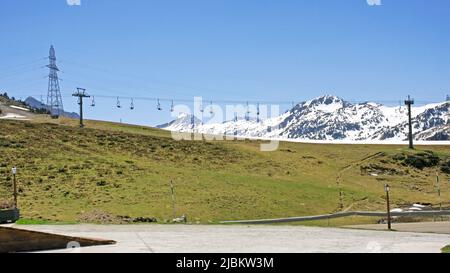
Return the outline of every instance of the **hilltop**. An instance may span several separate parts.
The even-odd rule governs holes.
[[[175,184],[177,216],[187,214],[189,222],[209,223],[222,220],[268,218],[298,216],[334,212],[339,210],[339,187],[344,191],[344,209],[385,210],[383,184],[390,183],[392,190],[393,207],[417,203],[429,203],[436,206],[438,202],[435,186],[435,172],[439,173],[443,182],[449,177],[446,166],[450,167],[450,146],[436,146],[418,147],[416,151],[408,151],[404,146],[308,144],[283,142],[276,152],[259,152],[260,141],[174,141],[167,131],[145,127],[95,121],[86,121],[86,128],[78,129],[76,120],[65,118],[54,120],[42,116],[31,121],[0,120],[0,199],[6,200],[10,196],[11,182],[10,167],[18,166],[19,193],[19,205],[25,218],[40,221],[89,222],[108,222],[120,219],[147,219],[156,218],[158,222],[164,222],[173,218],[170,190],[170,180]],[[450,186],[442,182],[443,201],[450,199]]]
[[[5,94],[0,94],[0,119],[24,120],[39,119],[48,114],[47,105],[46,105],[32,97],[28,97],[25,101],[15,99],[14,97],[9,97],[7,93],[3,93]],[[72,113],[64,111],[60,115],[71,118],[79,118],[79,115],[76,113]]]

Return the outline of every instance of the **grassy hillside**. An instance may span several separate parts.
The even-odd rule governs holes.
[[[43,118],[32,122],[0,121],[0,200],[9,198],[11,186],[10,168],[14,165],[18,166],[20,188],[19,205],[25,218],[36,220],[73,222],[84,221],[108,221],[117,216],[140,217],[156,217],[160,223],[172,218],[172,207],[170,191],[170,179],[175,184],[178,216],[186,213],[190,222],[208,223],[223,220],[265,218],[297,216],[339,211],[339,187],[344,191],[344,209],[384,210],[384,198],[383,185],[387,182],[391,185],[393,203],[400,205],[418,202],[438,204],[435,186],[435,172],[439,172],[442,182],[443,200],[450,200],[450,189],[443,166],[450,157],[450,146],[417,147],[418,161],[405,147],[376,145],[333,145],[282,143],[276,152],[260,152],[258,141],[222,141],[218,142],[190,141],[173,141],[168,132],[144,127],[91,121],[86,122],[87,128],[79,129],[75,120],[65,119],[55,121]],[[428,162],[430,155],[421,150],[433,151],[439,162]]]

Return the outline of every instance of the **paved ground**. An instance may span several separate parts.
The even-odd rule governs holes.
[[[392,228],[398,231],[407,232],[433,233],[446,234],[450,234],[450,222],[419,222],[417,223],[393,223]],[[361,229],[370,230],[385,230],[387,225],[378,225],[361,225],[349,226],[349,228]]]
[[[349,229],[324,228],[289,226],[242,226],[234,225],[230,226],[206,225],[124,225],[120,226],[80,225],[57,225],[53,226],[16,226],[20,228],[74,236],[109,239],[117,241],[117,245],[82,248],[74,252],[129,252],[133,253],[144,252],[176,253],[191,252],[229,252],[233,253],[246,252],[250,253],[273,252],[378,252],[440,252],[440,249],[446,245],[450,245],[450,235],[373,231]],[[61,252],[72,252],[67,249]]]

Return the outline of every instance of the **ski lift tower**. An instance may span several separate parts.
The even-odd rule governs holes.
[[[73,94],[71,95],[74,97],[78,97],[78,103],[80,107],[80,114],[79,112],[80,120],[80,127],[82,128],[84,127],[83,120],[83,98],[89,98],[91,97],[87,94],[86,93],[86,89],[82,88],[77,88],[77,91]]]
[[[52,45],[49,52],[49,65],[46,66],[50,69],[49,74],[48,91],[47,96],[47,108],[52,118],[57,119],[63,112],[63,105],[62,98],[60,90],[58,75],[57,73],[59,70],[56,64],[56,58],[55,51]]]
[[[408,110],[408,127],[409,131],[408,133],[409,147],[410,149],[414,149],[413,143],[413,139],[412,122],[412,118],[411,107],[414,103],[414,100],[410,98],[409,94],[407,100],[405,100],[405,105],[407,106]]]

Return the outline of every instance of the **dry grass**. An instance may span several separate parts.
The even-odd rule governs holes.
[[[11,181],[10,168],[15,164],[19,170],[19,205],[25,218],[41,221],[53,221],[76,222],[99,211],[113,218],[123,215],[133,218],[157,218],[160,223],[172,218],[172,208],[169,181],[173,180],[176,187],[177,215],[187,214],[189,222],[208,223],[225,220],[285,217],[329,213],[338,210],[339,192],[335,178],[344,168],[351,166],[342,176],[341,184],[346,208],[364,210],[384,210],[384,182],[391,185],[393,203],[398,206],[417,202],[437,204],[438,200],[435,188],[435,171],[440,172],[441,179],[445,180],[448,176],[435,167],[419,169],[403,165],[394,159],[395,155],[410,152],[399,146],[375,145],[331,145],[282,143],[278,151],[270,153],[259,152],[259,141],[223,141],[219,142],[191,141],[173,141],[168,132],[144,127],[93,121],[86,121],[87,129],[77,128],[77,121],[68,119],[56,120],[41,118],[32,122],[0,121],[0,197],[5,198],[10,194]],[[432,151],[443,160],[450,156],[450,146],[418,147]],[[382,151],[384,155],[358,165],[359,160]],[[443,201],[450,198],[449,184],[442,183]],[[374,171],[380,175],[373,176]]]

